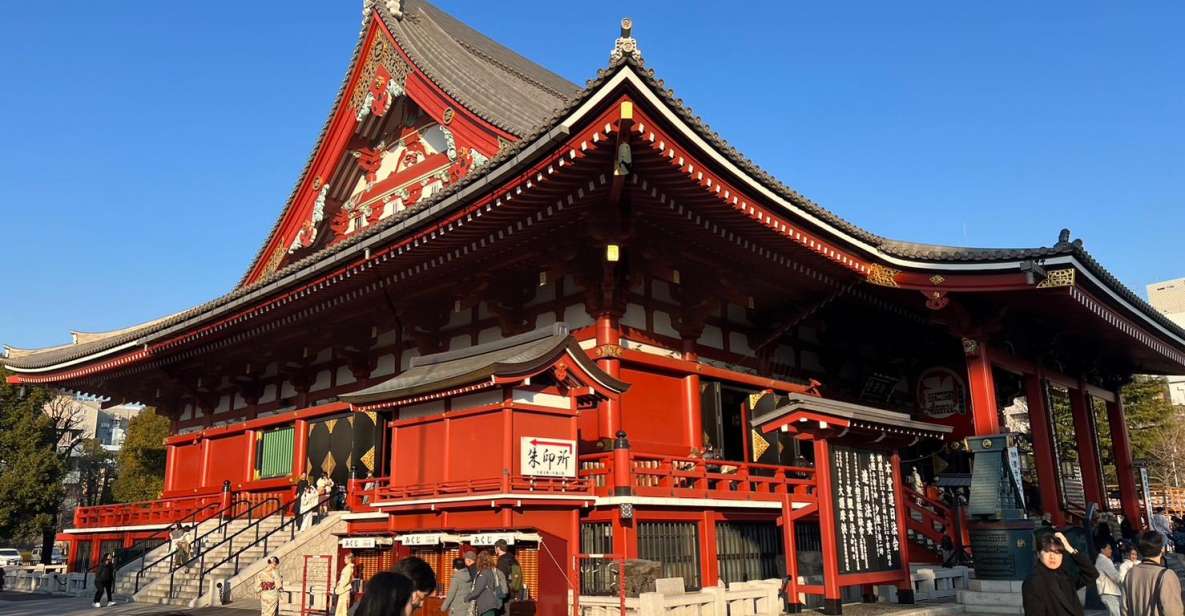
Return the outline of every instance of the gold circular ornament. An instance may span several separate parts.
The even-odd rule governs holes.
[[[455,110],[451,107],[449,107],[444,110],[443,117],[443,123],[446,125],[451,124],[452,121],[455,115]]]
[[[985,439],[981,441],[981,446],[986,449],[990,449],[992,446],[992,441],[989,439]]]

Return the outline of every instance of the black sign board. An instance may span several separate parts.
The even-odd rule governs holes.
[[[834,505],[837,548],[840,573],[855,573],[889,571],[900,567],[901,539],[898,534],[895,486],[891,457],[888,453],[833,445],[831,451],[832,495]]]

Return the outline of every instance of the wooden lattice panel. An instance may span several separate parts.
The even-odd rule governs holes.
[[[390,546],[372,549],[354,550],[355,564],[364,585],[375,574],[381,571],[390,571],[394,566],[394,551]]]
[[[537,600],[540,596],[539,568],[540,554],[539,548],[520,548],[516,550],[516,555],[523,573],[524,583],[529,592],[531,598]]]

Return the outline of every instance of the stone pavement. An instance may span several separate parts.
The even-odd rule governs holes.
[[[93,608],[89,598],[65,597],[28,593],[0,592],[0,616],[43,616],[49,614],[56,616],[254,616],[258,614],[258,609],[251,610],[224,608],[199,608],[191,609],[172,606],[130,603],[122,602],[110,607]]]

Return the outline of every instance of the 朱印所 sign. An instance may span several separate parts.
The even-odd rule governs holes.
[[[523,436],[520,442],[520,475],[525,476],[561,477],[575,478],[576,474],[576,440],[570,440],[545,437]]]

